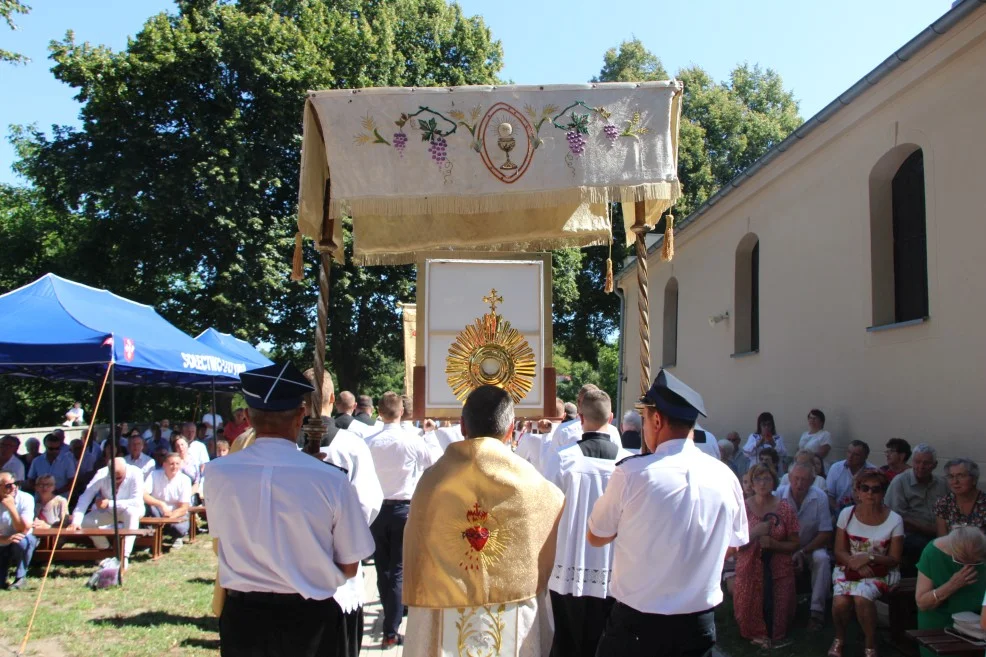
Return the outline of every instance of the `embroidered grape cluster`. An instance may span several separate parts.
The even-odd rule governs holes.
[[[580,156],[584,153],[587,140],[583,134],[576,130],[571,130],[566,133],[566,137],[571,153],[576,156]]]
[[[447,143],[444,137],[439,135],[432,137],[428,151],[431,155],[432,158],[440,167],[446,159],[446,153]]]
[[[393,146],[398,152],[401,157],[403,157],[403,153],[406,147],[408,139],[407,135],[402,131],[393,134]]]
[[[603,131],[606,137],[609,139],[610,143],[614,143],[618,139],[619,135],[619,130],[616,126],[611,124],[608,124],[603,127]]]

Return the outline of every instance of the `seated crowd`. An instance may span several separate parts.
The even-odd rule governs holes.
[[[916,577],[917,628],[940,629],[952,626],[952,614],[962,611],[980,613],[986,592],[986,494],[978,489],[979,467],[974,461],[960,457],[944,463],[943,477],[934,473],[938,465],[936,450],[924,442],[913,447],[903,438],[891,438],[885,445],[886,464],[878,467],[869,461],[870,446],[862,440],[851,440],[844,457],[826,469],[824,458],[831,453],[831,436],[824,429],[825,415],[815,408],[808,415],[809,429],[801,437],[798,450],[787,468],[781,468],[787,450],[769,412],[759,415],[756,432],[740,448],[741,437],[733,431],[719,443],[721,458],[742,480],[752,542],[737,553],[730,587],[733,591],[735,616],[742,636],[760,647],[783,645],[796,608],[795,584],[802,575],[810,592],[810,631],[823,628],[829,595],[835,634],[829,657],[843,656],[847,629],[854,616],[862,629],[867,657],[876,655],[877,600],[895,589],[902,577]]]
[[[44,452],[36,439],[26,440],[27,454],[19,454],[21,440],[13,434],[0,437],[0,548],[0,588],[22,588],[37,541],[32,530],[64,527],[68,530],[113,527],[112,499],[115,492],[117,520],[123,528],[136,529],[143,517],[173,518],[176,522],[164,524],[164,532],[173,538],[172,549],[181,548],[189,530],[189,509],[202,502],[201,493],[205,463],[229,452],[228,432],[243,433],[250,425],[243,409],[235,409],[233,421],[223,427],[221,418],[207,413],[201,423],[187,422],[181,424],[179,432],[172,432],[169,420],[164,419],[142,432],[123,423],[115,427],[115,440],[98,440],[94,431],[89,449],[84,449],[83,439],[76,439],[67,444],[64,430],[57,429],[43,437]],[[90,537],[95,547],[105,549],[110,545],[105,537]],[[136,539],[129,537],[124,542],[125,558],[129,557]],[[15,569],[14,581],[8,584],[8,574],[12,565]],[[114,441],[117,455],[113,459]]]

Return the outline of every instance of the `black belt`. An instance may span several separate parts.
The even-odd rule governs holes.
[[[297,593],[288,594],[268,592],[243,592],[235,590],[226,589],[227,596],[232,599],[239,599],[249,603],[256,603],[282,605],[308,603],[322,603],[326,601],[320,600],[308,599]]]
[[[714,612],[714,608],[710,608],[706,610],[679,614],[663,614],[644,612],[638,610],[631,606],[616,600],[614,607],[619,607],[626,613],[643,617],[650,617],[676,619],[683,619],[700,616]]]
[[[386,499],[382,501],[382,506],[394,506],[409,505],[411,500],[400,500]]]

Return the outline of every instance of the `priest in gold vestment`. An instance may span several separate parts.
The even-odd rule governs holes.
[[[404,657],[538,657],[549,654],[551,642],[550,610],[545,593],[554,559],[557,528],[564,502],[564,494],[523,459],[514,455],[507,443],[512,436],[514,420],[513,403],[508,393],[495,386],[480,386],[469,395],[462,410],[461,426],[465,440],[450,444],[441,458],[422,475],[412,498],[409,519],[405,529],[403,600],[409,608]]]

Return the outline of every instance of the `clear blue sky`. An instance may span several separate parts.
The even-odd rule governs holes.
[[[737,63],[748,62],[775,69],[798,98],[803,118],[811,116],[950,8],[947,0],[831,0],[827,2],[780,2],[776,0],[694,0],[669,2],[665,0],[464,0],[460,3],[467,15],[481,14],[506,51],[503,77],[519,84],[585,82],[599,72],[605,50],[635,36],[660,58],[671,75],[682,66],[700,65],[721,81]],[[0,47],[23,53],[33,59],[27,66],[0,65],[0,125],[6,137],[8,125],[34,123],[48,131],[52,124],[76,124],[78,108],[71,89],[53,79],[46,45],[73,29],[77,39],[121,50],[149,16],[163,10],[174,10],[174,2],[162,0],[28,0],[34,9],[28,15],[15,17],[20,29],[13,33],[0,24]],[[15,154],[5,138],[0,145],[0,182],[19,182],[10,169]]]

